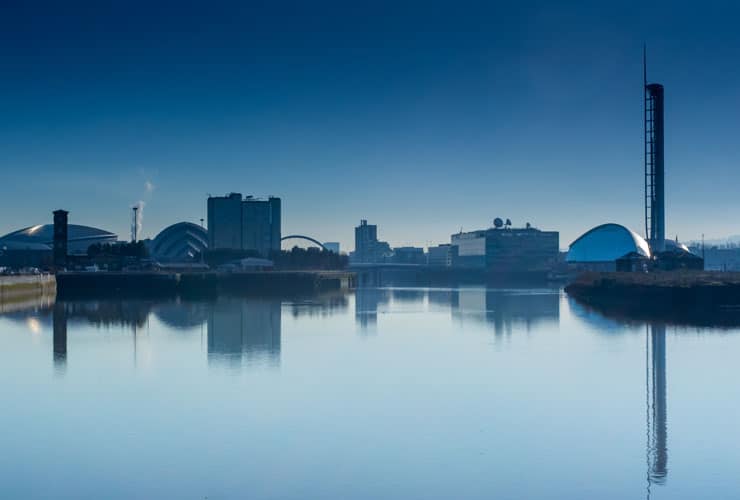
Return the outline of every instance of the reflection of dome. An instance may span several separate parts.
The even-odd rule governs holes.
[[[600,262],[611,262],[631,252],[647,257],[651,256],[649,245],[641,236],[625,227],[614,223],[610,223],[598,226],[585,233],[571,244],[566,258],[567,262],[577,263]]]
[[[208,248],[208,235],[206,230],[201,226],[188,222],[181,222],[172,225],[162,230],[151,242],[150,251],[153,257],[159,261],[168,262],[182,262],[191,261],[195,257]]]
[[[45,247],[50,250],[53,242],[53,224],[45,224],[25,228],[7,234],[0,238],[0,246],[6,246],[13,249],[26,249],[37,250]],[[89,246],[96,243],[113,243],[117,241],[117,236],[110,232],[97,228],[72,224],[68,224],[68,254],[85,254]]]
[[[177,329],[187,329],[196,327],[202,325],[207,321],[210,308],[209,304],[205,302],[192,302],[185,301],[181,302],[170,302],[157,305],[154,309],[154,313],[158,320],[172,328]]]

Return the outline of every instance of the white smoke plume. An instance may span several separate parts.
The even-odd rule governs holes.
[[[156,186],[150,180],[146,180],[144,184],[145,192],[148,194],[150,194],[155,190]]]

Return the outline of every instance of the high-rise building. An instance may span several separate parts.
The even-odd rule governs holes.
[[[281,229],[281,198],[273,197],[262,199],[249,196],[242,198],[241,193],[232,193],[223,197],[208,197],[208,223],[209,249],[253,250],[266,257],[273,251],[280,251]]]
[[[242,197],[240,193],[233,193],[222,197],[209,197],[207,204],[208,234],[209,236],[209,249],[242,249],[241,231],[242,225],[242,214],[241,209]]]
[[[260,255],[269,256],[271,251],[279,251],[281,247],[281,202],[280,198],[273,197],[263,200],[248,196],[243,200],[241,205],[242,213],[242,249],[247,250],[256,250]]]
[[[368,225],[367,220],[362,219],[359,226],[355,227],[355,250],[353,256],[353,261],[359,263],[374,263],[381,262],[390,256],[392,252],[388,243],[377,239],[377,225]]]

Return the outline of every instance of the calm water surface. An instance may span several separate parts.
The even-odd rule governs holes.
[[[305,300],[225,298],[201,302],[99,301],[63,302],[0,315],[0,498],[355,499],[621,499],[740,498],[740,389],[737,360],[740,350],[740,331],[618,322],[585,310],[557,290],[519,290],[386,288]]]

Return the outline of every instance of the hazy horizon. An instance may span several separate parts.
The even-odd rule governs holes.
[[[379,227],[378,236],[395,246],[447,243],[452,232],[489,227],[494,217],[510,218],[515,225],[560,231],[561,249],[594,225],[615,221],[643,234],[642,44],[648,45],[648,77],[666,87],[666,236],[684,241],[740,235],[740,226],[723,215],[740,209],[736,191],[740,150],[735,135],[740,97],[740,71],[735,63],[740,45],[734,22],[737,6],[708,2],[697,9],[666,2],[653,5],[631,2],[616,5],[534,2],[527,7],[476,2],[444,3],[378,3],[362,5],[328,2],[274,6],[225,1],[203,7],[133,2],[114,6],[44,3],[0,6],[0,61],[6,71],[0,83],[0,105],[6,118],[0,125],[4,188],[0,235],[29,225],[50,223],[52,209],[70,210],[70,223],[97,226],[128,238],[131,205],[144,201],[143,237],[152,237],[169,224],[206,218],[206,196],[231,192],[282,197],[284,234],[301,233],[353,249],[353,229],[362,218]]]

